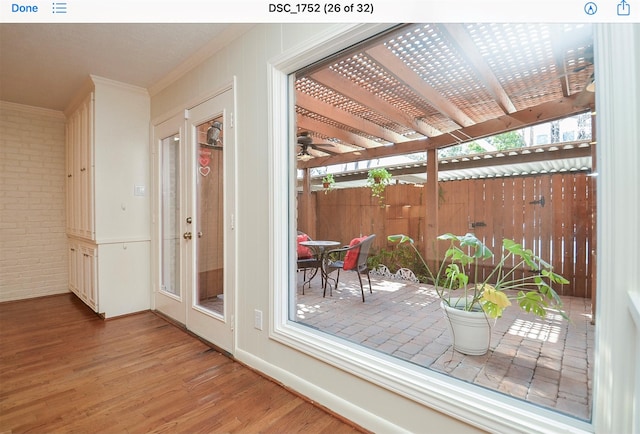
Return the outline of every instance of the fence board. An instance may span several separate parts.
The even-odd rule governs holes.
[[[586,206],[588,202],[588,195],[580,195],[580,192],[587,192],[586,185],[586,177],[574,177],[575,181],[575,195],[574,200],[576,204],[576,215],[575,250],[576,254],[575,263],[575,279],[574,292],[580,297],[587,297],[586,275],[587,269],[587,253],[589,248],[588,243],[588,229],[590,221],[588,210]]]
[[[391,185],[385,192],[385,207],[380,207],[378,199],[371,197],[370,188],[335,189],[327,194],[320,192],[313,193],[312,213],[315,209],[316,238],[336,240],[346,245],[354,236],[377,234],[374,250],[395,248],[387,240],[387,235],[402,232],[412,237],[422,252],[426,247],[431,259],[433,240],[424,240],[425,228],[434,212],[438,212],[439,227],[438,233],[450,232],[460,234],[472,231],[494,252],[499,252],[503,238],[511,238],[531,249],[553,265],[555,271],[566,277],[571,283],[559,289],[559,294],[588,297],[595,293],[594,266],[595,257],[589,254],[595,243],[595,203],[591,180],[583,172],[521,177],[451,181],[440,183],[441,192],[438,204],[425,204],[424,187],[409,185]],[[540,200],[544,195],[545,205],[529,203]],[[306,211],[299,210],[298,216],[304,216]]]
[[[551,193],[551,180],[549,176],[541,176],[537,178],[539,187],[538,192],[539,198],[545,198],[545,204],[539,206],[540,215],[539,224],[539,230],[537,235],[540,240],[540,250],[539,254],[542,258],[546,258],[553,265],[551,257],[552,240],[553,236],[552,230],[553,224],[553,203]],[[546,236],[545,234],[550,234]]]

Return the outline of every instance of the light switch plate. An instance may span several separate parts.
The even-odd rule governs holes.
[[[134,196],[145,196],[146,192],[146,188],[145,185],[135,185],[134,188]]]

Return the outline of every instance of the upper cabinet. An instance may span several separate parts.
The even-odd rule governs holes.
[[[66,127],[67,150],[66,155],[67,184],[66,188],[67,212],[67,234],[88,239],[94,240],[95,236],[93,212],[93,170],[94,166],[93,159],[94,95],[92,91],[82,100],[80,104],[68,117]]]
[[[94,76],[89,80],[67,111],[67,233],[71,236],[91,240],[97,243],[150,240],[149,151],[149,98],[147,90]]]

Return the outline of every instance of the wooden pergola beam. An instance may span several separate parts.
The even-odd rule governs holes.
[[[591,110],[594,104],[594,94],[584,91],[569,97],[541,104],[541,105],[505,115],[495,119],[479,123],[466,128],[462,128],[440,136],[398,143],[392,146],[380,146],[337,155],[317,158],[304,162],[298,162],[298,168],[315,167],[346,163],[403,154],[426,151],[430,149],[441,148],[522,128],[522,127],[534,125],[559,119]]]
[[[337,127],[299,114],[297,116],[297,127],[300,129],[315,132],[325,136],[335,138],[356,148],[369,148],[379,146],[379,143],[359,135]],[[345,148],[344,151],[349,152],[349,148]],[[340,147],[340,145],[336,144],[334,145]]]
[[[396,143],[407,141],[407,138],[361,117],[356,116],[348,112],[302,92],[297,92],[296,97],[296,104],[307,111],[312,112],[329,119],[333,119],[350,128],[363,132],[364,134],[383,139],[389,142]]]
[[[437,173],[455,170],[464,170],[492,166],[512,165],[575,158],[592,157],[592,146],[582,147],[577,146],[570,148],[560,148],[553,151],[546,149],[542,152],[536,152],[536,148],[532,148],[533,152],[526,154],[508,155],[506,150],[504,156],[494,156],[490,158],[472,159],[472,156],[467,156],[469,159],[463,162],[462,157],[457,157],[458,161],[452,162],[453,158],[438,161]],[[421,174],[425,174],[425,162],[403,167],[392,167],[386,169],[394,176]],[[363,180],[367,178],[367,171],[365,170],[355,173],[343,174],[334,174],[336,182],[345,182]],[[319,179],[312,179],[311,185],[320,185]]]
[[[428,137],[436,136],[442,134],[442,132],[423,122],[410,116],[392,104],[368,91],[361,87],[356,85],[350,80],[339,73],[330,69],[324,69],[311,74],[311,78],[321,84],[370,109],[378,113],[389,120],[420,133]]]
[[[431,105],[458,125],[464,127],[473,125],[474,121],[459,108],[424,81],[417,73],[412,70],[399,58],[390,50],[383,45],[379,45],[366,50],[366,54],[376,61],[381,66],[386,69],[388,73],[407,86],[414,92],[426,100]]]
[[[475,44],[467,32],[461,24],[442,24],[441,26],[444,30],[449,35],[451,40],[461,54],[477,72],[486,89],[492,96],[505,114],[518,111],[515,106],[507,94],[497,78],[478,50]]]

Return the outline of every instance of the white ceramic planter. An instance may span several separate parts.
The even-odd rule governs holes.
[[[448,325],[449,331],[454,345],[454,349],[464,354],[473,355],[483,355],[488,351],[490,343],[491,333],[491,321],[483,311],[465,311],[451,307],[441,301],[441,306]]]

